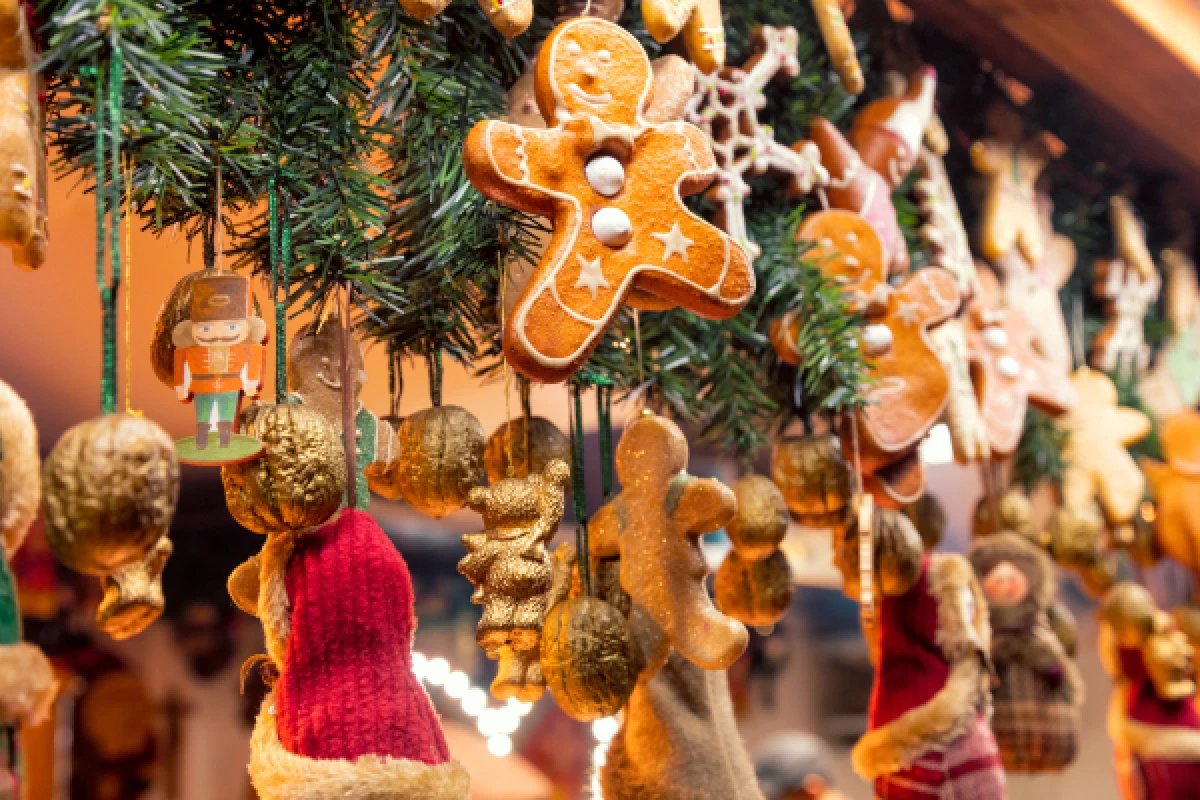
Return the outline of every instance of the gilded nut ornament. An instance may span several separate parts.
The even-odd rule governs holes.
[[[540,473],[550,461],[557,459],[569,464],[570,460],[570,441],[550,420],[536,416],[527,418],[521,417],[503,424],[488,437],[485,447],[485,464],[489,483],[496,483],[509,477],[510,455],[513,472],[511,477],[523,478],[532,473]]]
[[[161,579],[167,561],[174,549],[169,537],[163,536],[144,560],[118,569],[104,579],[104,594],[97,611],[96,619],[98,627],[116,640],[127,639],[145,630],[163,612],[165,601]]]
[[[168,531],[179,494],[180,474],[173,441],[155,422],[128,414],[109,414],[73,426],[59,439],[43,466],[43,503],[48,543],[58,560],[72,569],[89,575],[107,576],[142,559]]]
[[[725,529],[734,547],[745,560],[765,559],[775,552],[786,534],[789,520],[787,506],[781,491],[770,479],[760,475],[748,475],[733,483],[731,487],[737,499],[737,512]]]
[[[754,560],[744,558],[736,549],[730,551],[716,573],[714,583],[714,599],[719,610],[742,623],[752,626],[766,626],[776,623],[786,615],[793,596],[793,583],[788,559],[782,551],[776,550],[766,558]]]
[[[285,404],[252,407],[247,413],[247,433],[261,441],[264,447],[262,456],[251,461],[223,466],[221,471],[227,505],[234,518],[245,527],[262,535],[316,527],[328,521],[343,503],[346,486],[345,458],[341,438],[330,422],[319,412],[300,404]]]
[[[640,667],[628,621],[616,608],[599,598],[580,596],[557,604],[547,614],[541,640],[541,670],[551,695],[566,714],[577,720],[587,722],[614,715],[626,704],[636,684]]]
[[[837,440],[831,433],[812,436],[789,436],[779,441],[772,455],[771,477],[783,495],[788,507],[800,523],[813,526],[825,526],[837,524],[841,521],[850,500],[850,469]]]
[[[485,452],[485,437],[479,421],[469,412],[457,406],[440,406],[421,411],[405,418],[396,429],[399,456],[386,474],[375,477],[372,488],[390,499],[402,499],[419,512],[435,518],[441,518],[463,507],[471,490],[485,482],[484,456]]]
[[[9,560],[22,543],[29,528],[37,514],[41,494],[40,469],[37,430],[30,412],[22,399],[4,382],[0,380],[0,542],[4,558]]]

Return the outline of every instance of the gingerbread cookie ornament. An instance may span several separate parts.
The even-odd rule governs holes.
[[[1196,268],[1191,259],[1179,249],[1169,248],[1160,253],[1166,274],[1166,315],[1174,333],[1163,347],[1155,365],[1139,382],[1139,395],[1143,404],[1156,420],[1162,421],[1200,402],[1200,289],[1197,285]]]
[[[980,216],[979,243],[982,255],[993,263],[1003,260],[1015,251],[1029,264],[1040,264],[1045,255],[1045,230],[1040,217],[1035,185],[1051,158],[1046,138],[1040,135],[1021,141],[1021,123],[1005,113],[991,114],[996,135],[973,143],[970,153],[973,164],[987,182]]]
[[[1145,234],[1127,199],[1115,194],[1110,202],[1117,255],[1114,259],[1097,261],[1094,292],[1106,300],[1108,320],[1094,340],[1091,358],[1092,366],[1106,372],[1120,371],[1140,373],[1149,365],[1150,351],[1144,336],[1144,320],[1150,306],[1157,300],[1161,286],[1161,280],[1145,242]]]
[[[1144,438],[1150,431],[1150,420],[1138,410],[1118,406],[1118,394],[1113,382],[1102,373],[1083,366],[1070,379],[1078,397],[1078,404],[1061,419],[1060,424],[1070,435],[1064,457],[1067,467],[1063,483],[1064,507],[1084,508],[1094,499],[1098,501],[1110,525],[1120,528],[1131,524],[1144,495],[1145,479],[1126,447]]]
[[[511,364],[530,379],[560,383],[585,361],[632,292],[642,293],[713,319],[728,319],[743,308],[754,291],[754,274],[745,252],[731,238],[685,208],[682,197],[700,192],[716,177],[716,165],[703,133],[685,122],[650,124],[642,114],[653,85],[649,61],[637,40],[617,25],[587,17],[564,22],[551,33],[538,56],[535,97],[551,129],[535,130],[497,121],[478,122],[469,135],[463,153],[468,178],[486,196],[517,209],[550,217],[554,231],[542,258],[513,309],[504,332],[504,350]]]
[[[507,39],[511,39],[525,32],[533,18],[533,0],[479,0],[479,5],[494,27]],[[432,19],[444,10],[449,4],[450,0],[400,0],[400,4],[406,13],[420,20]]]
[[[847,93],[854,95],[860,94],[865,89],[865,81],[855,46],[844,15],[839,0],[810,0],[831,62]]]
[[[1027,405],[1031,404],[1051,415],[1060,415],[1074,407],[1077,401],[1076,393],[1068,377],[1034,348],[1034,326],[1019,309],[1002,307],[1001,292],[995,277],[990,271],[980,269],[978,275],[980,289],[970,308],[967,323],[968,358],[974,369],[976,392],[987,429],[990,448],[994,455],[1007,456],[1015,452],[1023,430]]]
[[[777,76],[795,77],[799,72],[797,31],[793,27],[779,28],[760,26],[753,31],[754,54],[741,68],[725,68],[709,76],[697,70],[695,92],[685,108],[685,119],[705,132],[709,137],[719,170],[717,181],[707,196],[718,204],[717,224],[743,246],[752,259],[761,254],[761,248],[749,238],[744,219],[743,203],[752,190],[743,177],[762,174],[770,170],[789,176],[792,192],[805,193],[828,180],[828,174],[820,164],[820,155],[815,145],[792,149],[776,143],[772,129],[759,123],[757,113],[764,101],[762,90]]]
[[[642,5],[643,20],[647,30],[656,41],[664,44],[681,34],[689,56],[698,69],[705,74],[711,74],[724,65],[726,51],[725,36],[721,11],[720,0],[643,0]]]

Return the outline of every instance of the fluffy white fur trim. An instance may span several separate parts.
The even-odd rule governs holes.
[[[467,771],[455,760],[434,767],[419,761],[367,755],[353,761],[313,759],[291,753],[282,746],[277,734],[273,694],[269,694],[263,702],[251,740],[250,773],[254,787],[263,800],[468,800],[470,785]]]
[[[1129,719],[1126,713],[1128,690],[1123,686],[1114,690],[1109,706],[1108,723],[1110,736],[1118,746],[1122,746],[1143,759],[1170,762],[1200,762],[1200,731],[1186,728],[1148,724]]]

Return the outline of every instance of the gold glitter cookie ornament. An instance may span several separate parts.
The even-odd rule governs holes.
[[[704,670],[725,670],[742,654],[749,640],[745,626],[716,609],[703,584],[708,570],[698,537],[726,526],[736,513],[736,495],[718,480],[696,478],[686,473],[689,451],[686,438],[674,422],[646,411],[626,428],[615,453],[616,470],[623,490],[593,516],[589,526],[593,554],[620,554],[620,584],[633,600],[635,614],[645,614],[684,658]]]
[[[811,526],[828,526],[840,524],[850,501],[850,470],[837,439],[830,433],[817,435],[784,437],[775,447],[771,463],[771,478],[782,493],[788,507],[799,522]]]
[[[319,412],[301,405],[286,404],[254,406],[246,412],[246,432],[261,441],[264,447],[262,456],[251,461],[223,466],[221,472],[227,505],[235,520],[248,529],[261,534],[271,534],[316,527],[326,522],[341,507],[346,487],[345,457],[341,438],[330,422]]]
[[[483,605],[483,614],[477,628],[476,641],[490,656],[500,661],[500,672],[491,689],[500,700],[515,697],[528,702],[540,695],[544,683],[537,657],[552,581],[551,561],[544,545],[556,534],[565,509],[565,488],[571,474],[566,462],[554,459],[541,472],[522,478],[508,478],[488,487],[473,488],[466,499],[470,508],[482,515],[486,530],[462,536],[468,554],[458,563],[458,571],[475,585],[472,602]]]
[[[566,436],[549,420],[538,416],[526,417],[522,416],[503,424],[488,437],[485,447],[485,465],[489,482],[496,483],[508,477],[509,465],[514,469],[511,477],[523,478],[532,473],[541,473],[551,460],[570,461],[570,443]]]
[[[119,639],[142,631],[161,612],[161,562],[148,574],[145,587],[126,586],[123,576],[136,571],[161,548],[159,544],[167,535],[179,494],[180,472],[173,441],[155,422],[127,414],[109,414],[75,425],[61,437],[44,464],[42,476],[47,539],[57,559],[75,571],[106,578],[106,595],[97,618],[102,628]]]
[[[466,503],[469,492],[485,482],[485,439],[482,427],[474,415],[458,406],[439,406],[418,412],[402,420],[396,428],[398,456],[386,473],[374,476],[371,489],[390,499],[402,499],[419,512],[435,518],[440,518],[460,509]]]
[[[23,400],[4,382],[0,380],[0,541],[5,559],[10,559],[24,540],[26,534],[37,513],[41,494],[39,453],[37,431],[33,418]]]

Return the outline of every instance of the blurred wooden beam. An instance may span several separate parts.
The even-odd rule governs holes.
[[[1031,88],[1065,77],[1085,91],[1096,119],[1125,144],[1134,163],[1191,178],[1200,177],[1200,5],[1192,0],[904,0],[921,19],[934,24]]]

